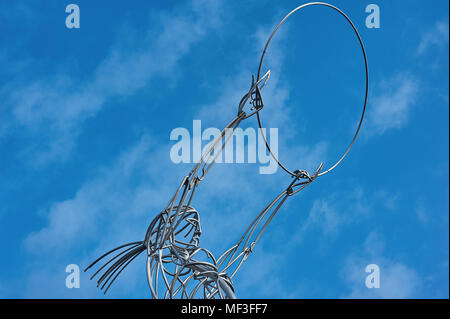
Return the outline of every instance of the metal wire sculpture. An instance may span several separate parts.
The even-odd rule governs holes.
[[[299,192],[318,178],[328,173],[338,166],[347,155],[355,142],[361,127],[367,103],[369,79],[367,58],[362,40],[354,24],[341,10],[329,4],[320,2],[311,2],[299,6],[286,15],[270,35],[262,53],[256,78],[253,75],[249,91],[244,95],[239,103],[236,117],[230,121],[202,155],[200,160],[190,172],[182,180],[175,193],[165,208],[153,219],[148,228],[143,241],[129,243],[113,249],[101,256],[85,269],[86,271],[103,261],[99,269],[92,275],[91,280],[98,275],[97,285],[106,293],[118,276],[137,256],[146,250],[147,258],[147,277],[152,298],[236,298],[232,280],[276,214],[288,198]],[[287,168],[274,156],[266,139],[262,127],[260,112],[264,106],[261,91],[270,76],[270,70],[260,76],[263,60],[269,45],[277,31],[290,15],[303,8],[315,5],[326,6],[336,11],[346,19],[353,29],[359,41],[363,55],[365,68],[365,89],[364,102],[361,117],[352,141],[338,161],[325,171],[321,162],[313,174],[301,169],[292,171]],[[207,174],[241,122],[255,115],[267,148],[280,167],[293,178],[286,188],[265,207],[250,224],[237,243],[216,259],[210,251],[200,245],[201,226],[199,214],[191,205],[197,187]],[[250,105],[248,115],[244,110],[245,105]]]

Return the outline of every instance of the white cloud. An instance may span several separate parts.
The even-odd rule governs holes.
[[[423,202],[423,200],[418,200],[416,210],[415,208],[416,215],[420,223],[425,224],[429,223],[430,219],[430,217],[428,211]]]
[[[324,234],[331,235],[337,233],[339,227],[344,221],[346,214],[339,214],[335,207],[329,204],[329,202],[324,200],[316,200],[313,204],[307,222],[303,225],[308,228],[311,224],[320,225]]]
[[[115,238],[128,236],[127,226],[122,230],[113,225],[122,225],[124,220],[129,220],[131,226],[137,217],[145,220],[145,213],[153,215],[164,206],[162,194],[169,193],[168,185],[157,185],[149,181],[145,181],[148,177],[150,170],[154,173],[153,181],[157,180],[157,170],[152,168],[153,160],[157,160],[160,166],[164,165],[165,152],[161,149],[156,152],[151,152],[152,143],[145,135],[140,142],[124,154],[110,167],[105,167],[97,177],[86,183],[78,190],[73,198],[55,203],[47,211],[48,224],[39,231],[31,233],[24,242],[25,246],[30,253],[39,255],[57,251],[61,254],[65,254],[95,241],[100,234],[115,233]],[[132,236],[126,240],[136,240],[144,235],[139,236]],[[172,181],[175,176],[169,177]],[[100,235],[102,240],[107,239]],[[144,233],[145,224],[142,228]]]
[[[319,229],[323,235],[332,238],[338,236],[341,232],[343,228],[349,225],[360,222],[366,218],[369,214],[373,203],[373,199],[369,199],[364,193],[363,188],[358,187],[348,192],[336,192],[329,195],[325,198],[321,198],[314,200],[313,205],[308,215],[307,219],[298,223],[302,225],[291,240],[291,243],[296,245],[301,242],[308,232],[315,229]]]
[[[193,44],[201,40],[209,30],[219,27],[220,21],[219,2],[194,1],[183,7],[185,11],[178,12],[178,7],[172,14],[162,13],[159,18],[162,29],[157,36],[150,36],[154,30],[155,20],[148,21],[148,36],[124,50],[120,41],[113,48],[110,55],[100,62],[92,74],[81,82],[64,73],[55,74],[27,83],[14,83],[6,85],[0,89],[0,95],[3,101],[3,113],[8,114],[10,130],[15,126],[29,132],[31,137],[35,137],[27,150],[39,154],[34,157],[35,164],[45,163],[49,161],[65,159],[70,153],[83,123],[87,118],[95,116],[110,98],[131,95],[148,84],[151,79],[157,76],[172,76],[173,70],[180,58],[188,53]],[[1,127],[4,135],[7,128]]]
[[[278,298],[286,298],[287,291],[283,289],[284,285],[278,273],[282,262],[279,252],[268,252],[261,244],[248,258],[248,259],[239,271],[234,280],[236,282],[237,294],[237,298],[265,298],[274,298],[275,295]],[[249,292],[255,292],[246,296],[239,295],[239,289]]]
[[[385,208],[391,211],[392,211],[397,207],[398,195],[394,193],[394,194],[382,189],[383,190],[378,190],[374,195],[374,199],[379,202],[382,203]]]
[[[399,129],[405,126],[408,122],[412,108],[416,102],[420,92],[420,84],[418,78],[413,74],[406,72],[398,72],[392,76],[374,85],[373,92],[369,98],[369,104],[367,108],[366,123],[367,128],[363,130],[363,134],[367,137],[376,135],[380,135],[392,129]],[[449,31],[448,21],[441,21],[436,23],[434,27],[422,35],[421,40],[417,48],[417,54],[422,55],[429,51],[432,47],[441,47],[448,46]],[[434,59],[430,65],[436,67],[438,59]]]
[[[414,298],[418,296],[418,290],[421,285],[422,280],[416,271],[405,264],[398,261],[394,258],[385,257],[385,243],[378,233],[372,232],[367,237],[359,251],[348,257],[345,265],[341,272],[341,276],[345,281],[350,292],[343,295],[343,298],[369,299],[374,298]],[[380,272],[380,288],[367,288],[365,284],[366,277],[370,274],[365,272],[365,267],[370,264],[375,264],[379,266]]]
[[[94,290],[96,284],[88,281],[87,275],[83,273],[82,288],[75,291],[64,288],[64,266],[70,263],[78,264],[83,270],[95,257],[116,246],[133,241],[142,240],[149,222],[167,204],[169,197],[176,188],[180,178],[186,173],[182,167],[170,163],[168,147],[155,145],[148,136],[144,136],[137,144],[122,154],[113,164],[101,168],[95,177],[81,186],[73,197],[53,204],[44,214],[46,221],[45,226],[27,236],[22,243],[30,261],[26,264],[33,266],[25,278],[26,289],[20,292],[21,296],[38,297],[99,297],[99,292]],[[118,286],[110,296],[116,296],[121,293],[131,294],[133,291],[145,295],[146,290],[142,284],[145,268],[142,260],[136,260],[123,275]],[[55,288],[40,289],[42,285]]]
[[[373,97],[370,100],[368,108],[367,120],[367,135],[380,135],[391,129],[399,129],[406,125],[410,115],[411,108],[414,104],[417,98],[419,87],[416,79],[412,76],[406,73],[400,73],[389,79],[375,86]]]
[[[431,47],[436,46],[440,47],[448,45],[449,37],[449,28],[448,21],[438,21],[432,29],[427,32],[423,34],[419,45],[417,49],[417,54],[421,55],[427,52]]]

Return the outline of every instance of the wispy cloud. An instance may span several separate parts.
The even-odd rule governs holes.
[[[139,143],[122,155],[113,166],[104,168],[102,172],[94,179],[85,183],[77,192],[73,198],[59,202],[53,204],[47,212],[48,224],[39,231],[31,233],[26,239],[24,243],[29,252],[37,254],[46,254],[53,250],[62,253],[81,247],[94,239],[102,231],[107,232],[108,228],[116,224],[121,224],[120,219],[124,218],[132,221],[135,216],[142,216],[147,211],[152,211],[163,206],[158,194],[167,190],[163,187],[153,185],[149,182],[139,182],[142,176],[147,176],[152,160],[158,158],[161,163],[166,154],[151,152],[151,144],[148,136],[144,136]],[[151,200],[142,201],[142,198],[146,193]]]
[[[419,91],[419,87],[418,82],[415,77],[407,73],[399,73],[375,86],[373,96],[368,107],[366,136],[380,135],[391,129],[398,129],[404,127],[408,121],[412,107],[416,101]]]
[[[362,132],[367,137],[381,135],[389,130],[402,128],[407,125],[410,115],[412,107],[416,104],[420,91],[420,84],[419,76],[415,73],[407,71],[402,71],[394,74],[390,77],[383,80],[375,84],[369,100],[367,119],[367,128]],[[449,29],[448,25],[448,21],[438,21],[434,27],[423,34],[417,48],[417,55],[423,55],[429,51],[432,47],[443,47],[448,46]],[[431,64],[438,63],[434,59]]]
[[[421,55],[426,53],[430,48],[435,46],[440,47],[444,47],[442,46],[448,45],[449,37],[449,26],[448,21],[440,21],[435,24],[433,28],[429,30],[422,35],[421,40],[417,49],[417,54]]]
[[[418,290],[421,285],[422,281],[419,275],[414,269],[403,263],[398,261],[394,258],[385,257],[385,243],[383,238],[376,232],[372,232],[367,237],[359,251],[348,257],[345,265],[341,272],[341,276],[347,284],[350,291],[342,296],[344,298],[359,298],[363,299],[378,298],[414,298],[418,296]],[[365,284],[366,277],[370,274],[365,272],[365,267],[370,264],[375,264],[379,266],[380,272],[380,288],[367,288]]]
[[[183,5],[185,12],[177,10],[162,13],[159,18],[159,24],[155,24],[155,19],[148,23],[148,35],[143,40],[126,50],[118,43],[113,47],[109,56],[99,63],[95,70],[82,81],[77,80],[64,73],[51,74],[45,77],[25,83],[11,83],[0,89],[0,97],[4,100],[2,114],[8,119],[10,129],[19,128],[29,133],[31,142],[27,149],[38,156],[33,156],[35,165],[67,158],[76,143],[76,138],[82,128],[82,124],[87,118],[94,117],[106,104],[111,98],[131,95],[147,85],[151,79],[160,76],[170,76],[179,59],[188,53],[193,44],[201,41],[208,32],[220,25],[220,15],[219,2],[204,2],[195,0],[188,5]],[[157,36],[153,36],[155,25],[162,29]],[[7,128],[3,128],[4,134]]]
[[[44,227],[28,235],[24,241],[23,246],[32,264],[40,266],[30,272],[26,279],[29,291],[23,293],[35,296],[56,297],[56,291],[54,295],[40,295],[37,286],[44,284],[43,280],[48,281],[48,285],[53,284],[60,287],[63,283],[64,266],[73,262],[84,268],[93,257],[115,246],[137,240],[142,240],[148,223],[165,205],[183,174],[180,167],[171,164],[168,155],[168,147],[155,145],[149,136],[143,136],[138,143],[123,153],[113,164],[101,168],[96,177],[82,185],[73,197],[53,204],[44,214],[46,222]],[[79,291],[72,296],[85,296],[91,286],[86,279]],[[141,281],[139,277],[132,275],[130,280],[122,288],[126,290]],[[70,297],[72,292],[65,289],[55,290],[62,295]],[[168,176],[164,173],[169,167],[171,172]]]
[[[355,189],[345,192],[336,192],[331,194],[325,198],[320,198],[315,200],[309,212],[307,219],[301,223],[302,225],[296,233],[291,243],[300,243],[308,233],[313,230],[317,230],[321,231],[323,235],[329,238],[333,238],[339,235],[342,230],[342,228],[350,224],[358,223],[365,219],[369,215],[373,201],[367,197],[362,188],[356,187]]]
[[[428,224],[430,221],[430,215],[427,208],[424,203],[423,199],[418,199],[417,202],[415,212],[418,220],[423,224]]]

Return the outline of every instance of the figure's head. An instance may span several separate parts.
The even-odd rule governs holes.
[[[148,248],[148,253],[150,254],[154,253],[157,249],[166,249],[173,250],[182,255],[186,253],[182,250],[190,251],[196,248],[199,244],[199,238],[201,234],[201,226],[198,212],[192,206],[183,206],[178,209],[178,206],[174,206],[170,212],[166,210],[158,214],[150,224],[146,235],[145,242]]]

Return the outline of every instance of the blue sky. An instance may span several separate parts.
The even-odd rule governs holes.
[[[120,244],[143,239],[148,223],[166,205],[181,178],[192,168],[192,164],[174,164],[170,159],[170,132],[178,126],[191,130],[193,119],[202,119],[202,126],[222,128],[235,114],[239,100],[250,86],[251,74],[256,73],[262,48],[271,31],[281,18],[301,1],[152,1],[110,2],[77,0],[81,13],[81,29],[66,29],[64,1],[4,1],[0,3],[0,226],[2,261],[0,268],[0,298],[104,298],[84,273],[79,290],[65,288],[66,264],[77,264],[84,267],[101,253]],[[449,198],[448,1],[442,1],[353,1],[329,1],[347,13],[359,29],[367,49],[371,80],[367,113],[360,136],[348,158],[338,168],[286,202],[234,281],[238,298],[449,298]],[[326,8],[308,8],[289,19],[271,45],[263,69],[273,73],[262,94],[266,105],[262,111],[264,126],[279,128],[279,157],[292,168],[313,168],[323,161],[328,167],[345,147],[357,122],[363,97],[363,64],[356,40],[345,20]],[[218,255],[234,243],[256,214],[291,181],[280,169],[273,175],[258,174],[259,164],[217,164],[200,187],[192,205],[200,212],[203,230],[200,243]],[[145,259],[142,255],[119,278],[106,297],[123,298],[149,298],[145,275]],[[380,266],[380,289],[365,288],[365,266],[374,263]],[[367,29],[365,7],[372,2],[380,6],[381,28]],[[256,127],[256,119],[250,118],[242,127]]]

